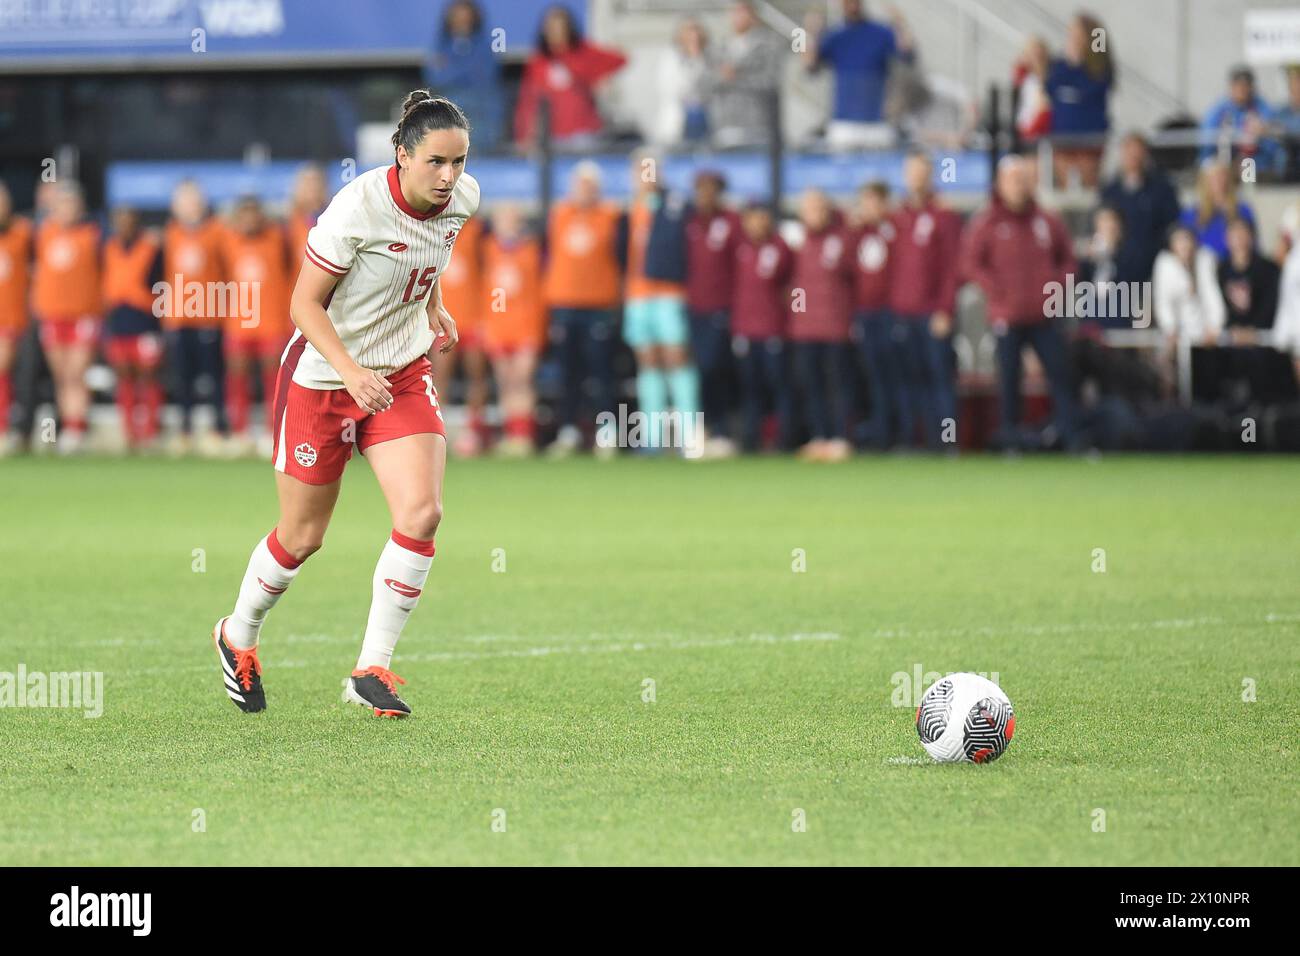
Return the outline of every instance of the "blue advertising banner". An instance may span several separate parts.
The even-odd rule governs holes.
[[[432,42],[448,0],[384,0],[370,4],[348,0],[97,0],[88,3],[63,0],[0,0],[0,70],[66,67],[86,69],[130,63],[143,66],[230,66],[245,62],[262,66],[292,66],[313,62],[418,62]],[[533,45],[542,13],[550,0],[479,0],[487,30],[500,29],[505,54],[525,54]],[[569,4],[582,20],[586,3],[574,0]]]
[[[289,195],[292,178],[304,161],[281,160],[255,165],[232,161],[175,162],[123,161],[109,165],[105,189],[109,204],[127,204],[150,210],[166,209],[174,186],[185,177],[198,181],[214,204],[224,204],[247,192],[270,202],[281,202]],[[896,191],[902,191],[902,152],[886,152],[843,156],[795,155],[786,157],[782,175],[788,198],[807,188],[820,188],[842,199],[870,180],[884,180]],[[769,193],[768,159],[761,153],[725,153],[709,155],[671,156],[661,161],[660,175],[671,190],[689,191],[695,173],[701,169],[718,170],[728,179],[728,193],[738,201],[767,200]],[[540,197],[540,166],[523,158],[473,157],[467,167],[480,183],[485,203],[496,201],[535,202]],[[935,154],[938,191],[959,194],[984,194],[990,189],[988,154],[978,152],[962,152],[950,156]],[[633,176],[632,160],[625,153],[589,157],[601,170],[604,195],[622,201],[630,195]],[[573,169],[582,158],[558,157],[552,171],[553,196],[565,195]],[[345,169],[351,175],[364,170],[339,160],[324,164],[334,192],[344,184]],[[954,174],[946,181],[943,175],[946,160]]]

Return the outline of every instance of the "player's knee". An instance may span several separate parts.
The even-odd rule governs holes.
[[[403,524],[409,529],[403,532],[420,540],[430,540],[434,538],[442,517],[442,506],[439,502],[429,501],[414,507],[404,516]]]
[[[298,561],[302,561],[319,550],[323,546],[324,529],[313,528],[309,526],[298,528],[286,528],[280,525],[277,529],[277,538],[282,547],[293,557]]]

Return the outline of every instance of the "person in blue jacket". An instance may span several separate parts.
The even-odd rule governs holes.
[[[1070,23],[1063,55],[1051,60],[1044,85],[1052,106],[1052,136],[1062,138],[1054,151],[1057,178],[1066,182],[1076,175],[1083,187],[1096,186],[1105,137],[1110,127],[1108,111],[1109,99],[1116,85],[1114,59],[1108,33],[1098,20],[1088,14],[1078,14]]]
[[[1267,128],[1275,119],[1275,110],[1256,93],[1254,73],[1248,66],[1238,65],[1229,72],[1229,95],[1210,108],[1202,125],[1202,159],[1210,159],[1218,154],[1220,138],[1224,135],[1246,137],[1250,142],[1233,145],[1232,157],[1253,157],[1260,166],[1272,170],[1278,163],[1278,143],[1264,134]]]
[[[490,34],[484,27],[481,9],[473,0],[455,0],[445,11],[439,32],[424,64],[423,72],[426,83],[431,90],[456,102],[473,123],[475,147],[492,149],[501,142],[505,93]]]
[[[1227,254],[1227,233],[1229,224],[1238,219],[1245,220],[1254,230],[1255,218],[1251,207],[1238,199],[1235,179],[1229,166],[1216,160],[1203,163],[1197,181],[1197,201],[1183,212],[1180,221],[1195,233],[1200,245],[1210,249],[1221,261]]]

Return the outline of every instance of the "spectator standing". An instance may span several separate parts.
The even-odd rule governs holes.
[[[1101,191],[1102,204],[1116,209],[1122,217],[1122,247],[1116,255],[1137,270],[1136,281],[1150,280],[1156,256],[1163,246],[1170,226],[1179,218],[1180,211],[1176,192],[1169,178],[1152,163],[1147,142],[1139,132],[1128,132],[1120,142],[1118,170]]]
[[[543,282],[544,298],[550,309],[550,337],[556,348],[563,379],[563,389],[557,411],[558,434],[549,451],[557,456],[571,453],[584,443],[580,421],[594,422],[597,412],[616,411],[612,364],[622,280],[620,245],[620,210],[602,199],[600,170],[593,162],[579,162],[572,175],[568,197],[553,205],[547,232],[547,261]],[[580,416],[585,403],[591,417]]]
[[[805,424],[811,440],[800,449],[800,457],[810,460],[839,461],[849,457],[851,450],[847,438],[848,394],[852,379],[850,328],[853,298],[852,238],[841,224],[828,196],[816,189],[806,191],[800,201],[800,217],[804,230],[803,242],[795,253],[792,277],[792,312],[789,332],[796,380],[805,413]]]
[[[685,237],[687,245],[687,303],[693,357],[699,375],[702,406],[706,428],[710,437],[706,450],[710,456],[726,455],[734,450],[726,436],[729,430],[727,421],[732,405],[731,316],[737,243],[742,239],[740,217],[721,202],[727,184],[721,173],[705,170],[695,177],[693,202],[685,220]]]
[[[862,0],[842,0],[843,23],[839,26],[811,39],[803,55],[806,67],[812,71],[829,65],[834,75],[834,91],[832,115],[827,128],[827,143],[833,149],[887,148],[893,145],[896,133],[885,117],[885,95],[891,62],[898,59],[910,62],[913,56],[913,40],[905,22],[896,8],[889,8],[890,24],[867,19]]]
[[[858,221],[852,249],[854,272],[854,316],[853,335],[866,376],[870,407],[864,437],[866,444],[881,449],[888,449],[899,439],[897,399],[898,389],[893,350],[894,321],[889,308],[891,246],[896,235],[893,224],[890,220],[889,189],[884,182],[872,182],[861,188],[858,198]]]
[[[1046,89],[1051,102],[1053,136],[1067,137],[1053,148],[1056,181],[1067,184],[1073,180],[1090,189],[1096,185],[1105,136],[1109,130],[1108,101],[1116,85],[1114,53],[1108,33],[1097,19],[1087,14],[1078,14],[1069,23],[1063,55],[1052,60],[1047,70]]]
[[[1034,202],[1028,160],[1008,155],[998,165],[995,194],[988,209],[977,216],[967,231],[963,252],[963,274],[977,282],[985,294],[990,327],[996,339],[999,374],[1000,414],[999,444],[1005,448],[1021,448],[1020,426],[1022,353],[1027,344],[1035,350],[1051,387],[1055,432],[1066,447],[1073,443],[1075,421],[1074,402],[1065,340],[1050,303],[1054,288],[1062,305],[1067,276],[1076,271],[1070,232],[1059,217],[1041,208]]]
[[[692,144],[706,142],[709,136],[708,93],[711,75],[715,69],[708,43],[708,35],[698,20],[689,17],[680,23],[676,32],[673,46],[661,60],[657,88],[661,106],[658,121],[657,140],[671,144],[683,143]]]
[[[456,0],[445,9],[439,31],[424,64],[425,85],[437,94],[453,100],[471,118],[476,149],[491,151],[501,142],[503,107],[506,96],[489,32],[484,28],[482,11],[474,0]]]
[[[953,318],[958,280],[961,222],[957,214],[941,205],[933,192],[933,165],[927,153],[913,152],[904,161],[903,176],[906,195],[890,219],[894,231],[889,300],[889,308],[895,324],[893,337],[899,390],[897,400],[901,444],[911,445],[919,423],[926,443],[933,451],[940,448],[946,421],[955,421],[956,405],[952,344]]]
[[[1254,228],[1254,213],[1249,206],[1238,199],[1236,182],[1228,164],[1211,161],[1202,165],[1197,181],[1197,201],[1195,206],[1184,210],[1180,221],[1194,230],[1198,244],[1207,248],[1219,259],[1227,254],[1226,230],[1232,221],[1243,218]]]
[[[1025,144],[1032,144],[1051,131],[1052,116],[1051,101],[1047,93],[1046,81],[1050,63],[1050,54],[1047,43],[1042,37],[1035,35],[1028,38],[1024,49],[1013,67],[1012,84],[1017,96],[1015,124],[1018,135]]]
[[[762,448],[762,423],[769,408],[776,415],[776,447],[787,451],[792,445],[792,393],[788,368],[787,339],[791,303],[786,292],[793,269],[793,253],[775,230],[771,211],[764,203],[752,202],[743,215],[744,238],[735,249],[734,298],[731,317],[732,349],[738,366],[742,408],[742,445],[747,452]]]
[[[749,0],[737,0],[730,8],[731,35],[724,42],[713,74],[709,82],[709,119],[715,145],[722,148],[767,143],[772,135],[776,111],[771,107],[780,82],[783,49],[776,38],[765,33]]]
[[[596,94],[606,79],[625,65],[627,59],[621,52],[598,46],[584,39],[572,11],[558,3],[545,11],[535,49],[525,66],[515,117],[515,138],[518,145],[527,148],[535,146],[539,135],[538,114],[543,100],[550,106],[550,139],[560,149],[580,151],[596,147],[605,128],[596,104]]]

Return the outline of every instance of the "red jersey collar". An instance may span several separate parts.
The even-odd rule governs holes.
[[[422,221],[430,219],[444,211],[451,201],[451,197],[445,202],[422,213],[413,208],[404,197],[401,189],[397,164],[393,164],[388,170],[387,179],[391,195],[394,201],[401,210],[410,217]]]

